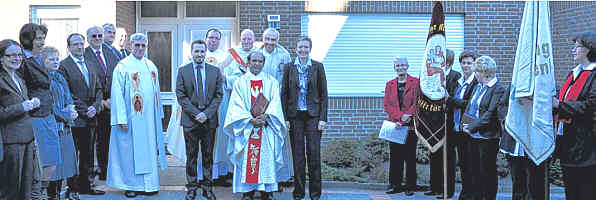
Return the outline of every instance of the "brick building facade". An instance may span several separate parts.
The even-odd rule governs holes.
[[[267,27],[266,15],[280,15],[280,43],[294,55],[295,43],[301,36],[301,15],[318,13],[331,14],[335,13],[346,14],[429,14],[434,4],[430,1],[378,1],[318,0],[316,1],[240,1],[235,4],[236,11],[235,22],[238,31],[249,28],[255,31],[257,40],[261,40],[263,30]],[[447,1],[443,3],[446,14],[458,14],[464,16],[464,49],[476,49],[480,54],[494,57],[499,67],[498,77],[506,84],[510,82],[519,32],[525,2],[513,1]],[[558,87],[574,65],[571,54],[572,44],[570,39],[575,34],[585,31],[596,30],[596,17],[593,13],[596,8],[596,1],[565,1],[563,2],[551,2],[550,7],[555,73]],[[382,107],[382,97],[344,96],[334,97],[329,100],[329,128],[324,132],[323,142],[338,138],[360,139],[378,132],[381,122],[386,116]],[[106,1],[100,5],[90,1],[64,0],[53,0],[51,1],[9,1],[4,10],[7,14],[9,6],[16,13],[26,13],[25,9],[29,9],[37,5],[71,5],[78,6],[82,12],[79,30],[86,30],[88,23],[103,24],[103,20],[114,21],[117,26],[125,28],[129,34],[140,31],[138,1]],[[100,16],[91,18],[83,14],[98,6],[113,6]],[[5,27],[12,27],[27,22],[23,14],[13,23],[0,21]],[[6,32],[2,37],[9,38],[17,35],[13,29],[12,32]]]

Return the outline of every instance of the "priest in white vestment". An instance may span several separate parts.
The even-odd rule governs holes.
[[[167,166],[162,133],[162,124],[163,112],[162,105],[159,99],[159,84],[158,71],[153,62],[144,57],[147,47],[148,38],[143,34],[137,33],[131,36],[132,56],[127,57],[119,62],[113,73],[111,96],[111,123],[112,127],[111,132],[107,178],[107,185],[126,191],[125,196],[131,198],[139,194],[148,195],[156,194],[160,189],[158,169],[165,170]]]
[[[243,199],[252,199],[255,191],[262,191],[262,199],[273,199],[272,193],[278,190],[278,183],[280,179],[280,170],[285,165],[282,148],[286,137],[283,133],[287,133],[287,128],[285,123],[280,99],[279,84],[275,78],[266,73],[262,73],[263,65],[265,58],[259,51],[248,54],[249,71],[237,80],[232,91],[224,127],[229,132],[233,134],[233,150],[230,155],[234,168],[233,193],[243,193]],[[269,102],[264,114],[254,117],[250,112],[252,104],[261,93]]]

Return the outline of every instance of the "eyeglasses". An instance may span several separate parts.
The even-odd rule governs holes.
[[[396,67],[404,68],[410,66],[407,64],[394,64],[395,68]]]
[[[13,54],[5,54],[6,57],[11,58],[17,58],[15,57],[24,58],[25,56],[25,55],[21,53],[17,53]]]
[[[95,34],[90,36],[93,38],[102,38],[103,36],[103,34]]]
[[[146,44],[137,44],[139,43],[135,44],[134,43],[134,47],[144,47],[142,48],[146,47]]]
[[[209,36],[208,38],[207,36],[207,39],[214,40],[220,40],[220,38],[218,37],[213,36]]]

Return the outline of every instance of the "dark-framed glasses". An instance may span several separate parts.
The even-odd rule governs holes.
[[[8,57],[9,58],[13,58],[20,57],[18,58],[23,58],[26,56],[22,53],[15,53],[13,54],[5,54],[4,56]]]
[[[135,46],[133,47],[138,47],[136,48],[140,47],[144,47],[143,48],[147,46],[146,44],[138,43],[133,45]]]

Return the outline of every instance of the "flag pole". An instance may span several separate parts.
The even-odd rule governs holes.
[[[443,199],[446,200],[447,200],[447,144],[447,136],[448,138],[447,131],[447,116],[446,99],[448,98],[444,98],[443,103],[443,107],[445,111],[444,114],[444,132],[445,130],[443,149]],[[446,94],[449,94],[447,93],[449,92],[445,91]]]

